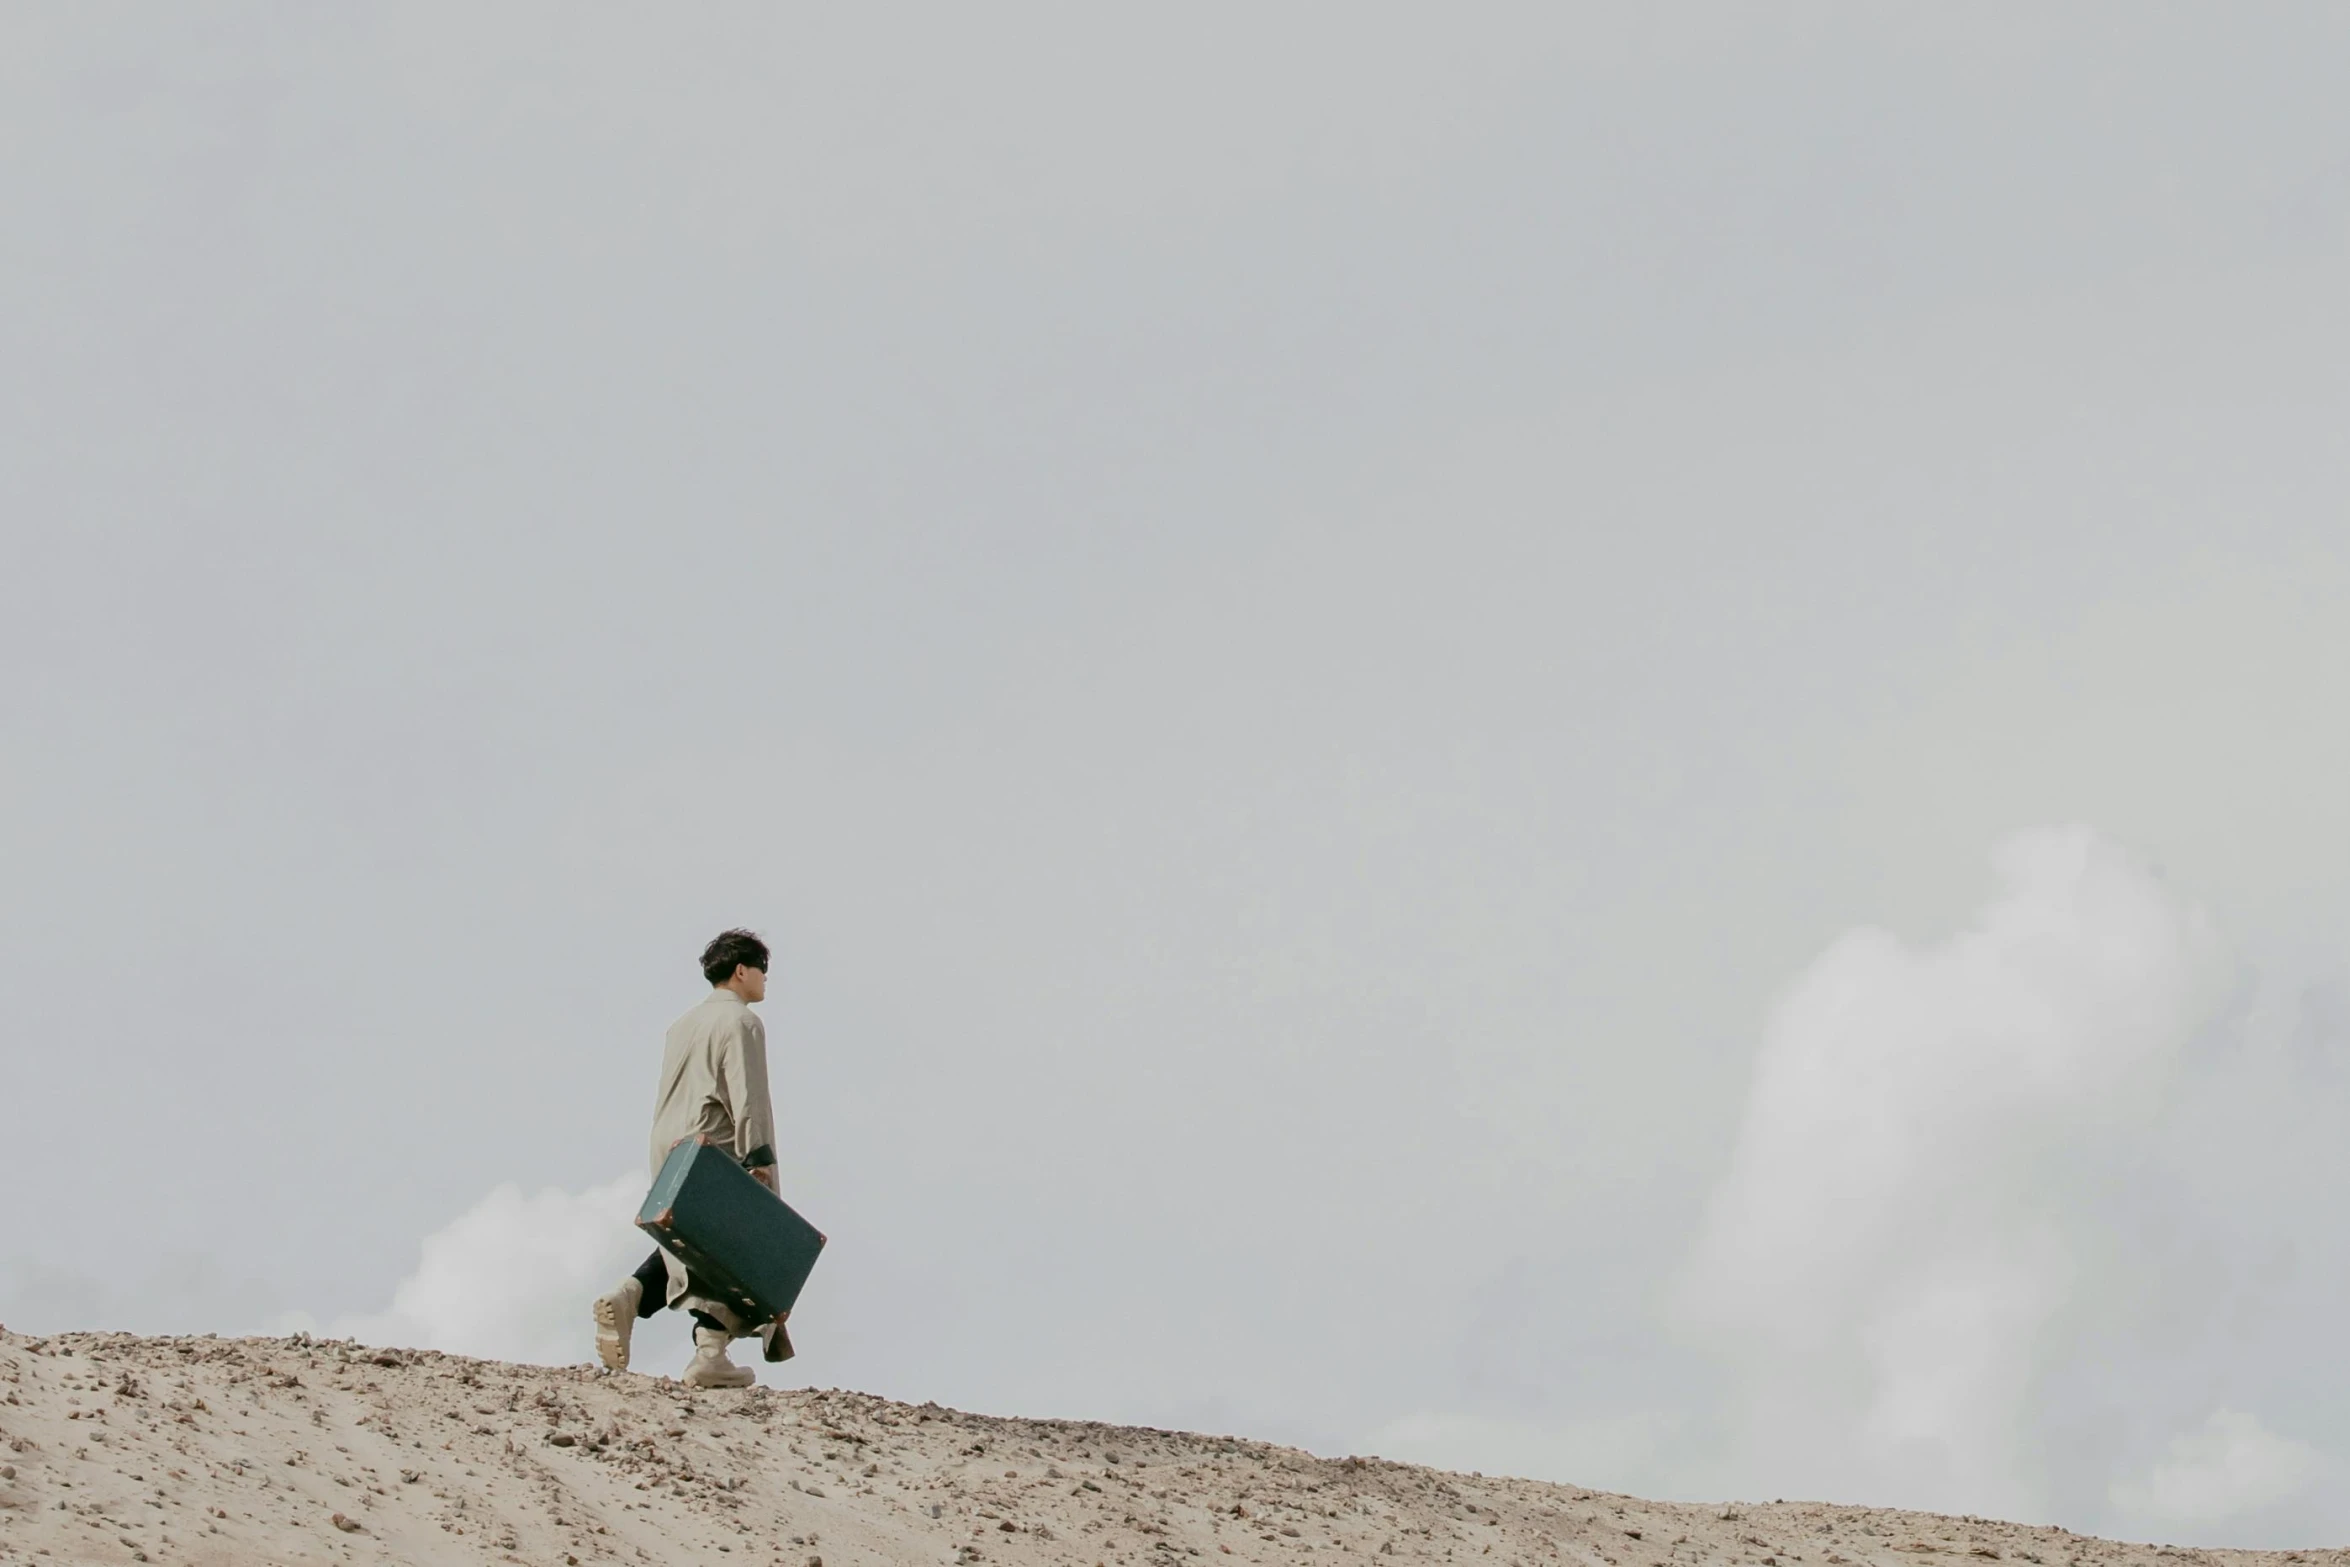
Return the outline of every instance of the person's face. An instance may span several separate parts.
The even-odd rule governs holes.
[[[764,999],[766,988],[766,971],[742,963],[737,968],[735,976],[735,986],[747,1002],[758,1002]]]

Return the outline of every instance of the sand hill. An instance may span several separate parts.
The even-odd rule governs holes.
[[[846,1567],[877,1563],[1114,1564],[1312,1563],[1340,1558],[1569,1567],[1932,1567],[2010,1560],[2042,1567],[2116,1567],[2130,1563],[2341,1563],[2347,1554],[2174,1551],[1972,1519],[1801,1504],[1672,1505],[1529,1481],[1457,1475],[1372,1459],[1328,1460],[1257,1442],[1079,1422],[991,1418],[836,1391],[693,1391],[658,1377],[524,1366],[333,1341],[0,1334],[0,1563],[695,1563]]]

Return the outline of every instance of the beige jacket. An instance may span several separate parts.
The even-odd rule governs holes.
[[[728,1149],[748,1167],[775,1164],[774,1125],[769,1091],[763,1021],[734,992],[718,988],[668,1029],[650,1144],[650,1172],[656,1177],[671,1148],[682,1139],[700,1138]],[[682,1261],[666,1253],[669,1276],[667,1303],[680,1309],[700,1309],[735,1327],[731,1312],[694,1294]]]

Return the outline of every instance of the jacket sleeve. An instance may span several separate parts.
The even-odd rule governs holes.
[[[722,1051],[721,1072],[734,1127],[733,1152],[747,1169],[774,1165],[774,1132],[763,1027],[755,1015],[746,1017],[729,1034]]]

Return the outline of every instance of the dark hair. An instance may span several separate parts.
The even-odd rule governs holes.
[[[764,972],[769,964],[769,949],[759,937],[748,930],[738,928],[725,931],[709,943],[700,958],[704,975],[713,986],[722,985],[732,978],[739,965],[746,965]]]

